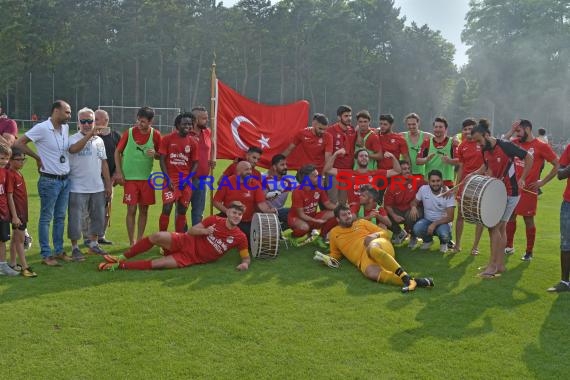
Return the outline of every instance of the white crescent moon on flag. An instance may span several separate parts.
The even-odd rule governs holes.
[[[239,133],[238,129],[241,123],[247,123],[256,128],[256,126],[247,118],[244,116],[241,115],[237,116],[232,120],[231,125],[232,133],[234,140],[238,147],[244,151],[248,151],[249,147],[244,143],[239,134]]]

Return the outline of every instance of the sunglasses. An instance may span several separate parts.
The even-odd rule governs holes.
[[[14,161],[18,161],[25,162],[26,160],[26,158],[15,158],[11,159]]]
[[[91,124],[95,121],[92,119],[83,119],[79,120],[80,124]]]

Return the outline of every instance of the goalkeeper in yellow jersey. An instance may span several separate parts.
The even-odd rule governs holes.
[[[395,259],[395,253],[389,237],[389,232],[364,219],[354,220],[353,215],[349,207],[341,204],[335,208],[334,214],[339,224],[329,232],[330,244],[330,257],[339,260],[344,256],[353,264],[368,278],[374,281],[402,286],[402,292],[414,291],[416,287],[434,287],[433,278],[412,278],[400,265]]]

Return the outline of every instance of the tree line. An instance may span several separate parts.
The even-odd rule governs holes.
[[[282,104],[303,98],[309,100],[313,111],[325,113],[333,119],[338,104],[349,104],[356,110],[367,109],[376,117],[381,113],[393,113],[399,121],[410,111],[422,115],[425,129],[434,116],[447,116],[455,132],[465,116],[488,116],[503,130],[515,116],[526,117],[560,135],[568,125],[568,91],[569,5],[565,0],[541,0],[471,1],[462,38],[470,45],[468,65],[459,69],[453,64],[454,46],[427,25],[408,24],[392,0],[284,0],[274,4],[267,0],[244,0],[229,8],[214,0],[0,0],[3,18],[0,28],[0,99],[9,105],[10,117],[27,119],[30,112],[45,115],[52,98],[62,98],[80,106],[116,105],[190,108],[193,104],[209,104],[211,64],[215,56],[218,78],[248,97],[269,104]]]

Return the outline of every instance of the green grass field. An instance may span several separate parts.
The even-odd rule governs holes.
[[[570,294],[549,294],[544,290],[559,281],[559,212],[563,183],[553,179],[540,199],[535,259],[529,263],[519,260],[524,248],[524,223],[519,219],[515,254],[507,259],[507,272],[500,278],[489,280],[476,279],[477,267],[485,264],[489,256],[488,237],[484,234],[479,257],[468,255],[474,227],[467,225],[463,244],[464,252],[454,255],[440,254],[436,243],[429,253],[397,248],[397,259],[412,275],[433,276],[437,287],[401,295],[399,288],[367,281],[350,263],[343,261],[339,270],[327,268],[312,260],[313,247],[282,250],[277,260],[254,260],[248,272],[234,271],[240,256],[232,251],[216,263],[177,270],[145,272],[137,271],[97,272],[98,257],[90,256],[84,263],[70,263],[56,269],[40,265],[36,223],[39,213],[34,161],[28,160],[26,168],[31,215],[29,223],[34,242],[28,258],[39,276],[33,279],[0,277],[0,304],[3,314],[0,363],[5,378],[78,378],[93,379],[122,378],[359,378],[382,379],[416,377],[427,378],[521,378],[560,379],[567,375],[568,344],[566,339],[570,306]],[[118,254],[127,248],[122,188],[117,187],[113,207],[112,225],[106,237],[115,242],[110,251]],[[160,205],[151,208],[147,232],[157,231]],[[144,257],[158,256],[157,249]]]

